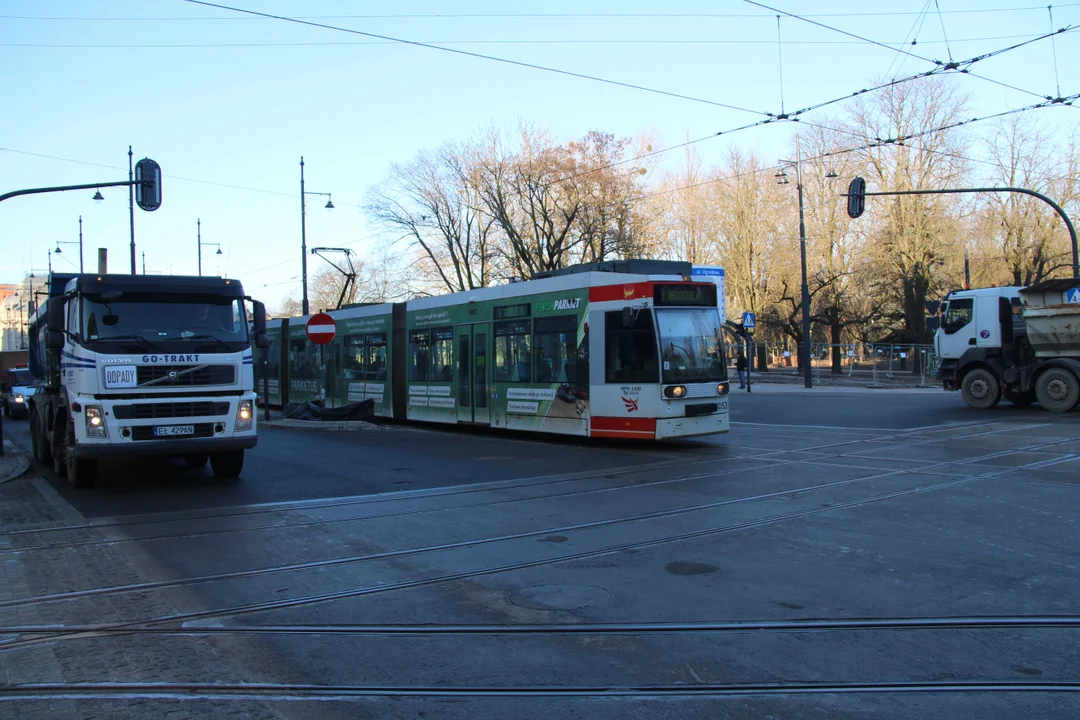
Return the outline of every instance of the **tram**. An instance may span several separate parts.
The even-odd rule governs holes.
[[[320,349],[306,335],[307,316],[268,321],[269,346],[256,354],[257,389],[263,393],[265,372],[271,406],[322,398],[328,406],[372,399],[376,416],[415,421],[487,425],[498,428],[594,437],[661,439],[729,432],[728,375],[719,308],[723,307],[722,269],[698,274],[689,262],[625,260],[573,266],[545,273],[535,279],[405,302],[356,306],[329,312],[338,325],[335,340]]]

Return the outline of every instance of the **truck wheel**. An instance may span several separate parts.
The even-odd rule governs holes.
[[[1050,368],[1041,374],[1036,383],[1036,397],[1040,405],[1051,412],[1064,412],[1072,409],[1080,398],[1080,382],[1072,372],[1061,368]]]
[[[962,397],[969,406],[975,409],[990,409],[997,405],[1002,395],[1000,383],[995,375],[990,371],[984,368],[975,368],[964,375],[961,386]]]
[[[210,454],[210,463],[215,476],[219,478],[235,478],[239,476],[242,470],[244,459],[244,450],[235,450]]]
[[[35,460],[43,466],[48,466],[52,462],[49,444],[45,437],[44,429],[41,426],[40,419],[37,414],[32,412],[30,416],[30,422],[32,449]]]
[[[93,459],[76,457],[74,452],[75,442],[73,430],[69,424],[67,431],[64,452],[64,466],[69,484],[75,488],[92,488],[97,480],[97,461]]]
[[[208,454],[204,453],[191,453],[183,456],[184,466],[190,469],[200,469],[205,467],[209,458]]]
[[[67,443],[63,441],[54,445],[52,449],[52,464],[54,473],[58,476],[63,477],[66,472]]]

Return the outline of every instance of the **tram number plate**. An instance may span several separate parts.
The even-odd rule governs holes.
[[[161,437],[190,436],[195,434],[195,429],[194,425],[175,425],[173,426],[156,426],[154,429],[154,436]]]
[[[729,405],[727,400],[721,400],[718,404],[718,412],[727,412],[729,409]]]

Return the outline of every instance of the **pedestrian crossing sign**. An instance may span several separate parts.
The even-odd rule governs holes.
[[[1072,304],[1076,304],[1080,303],[1080,288],[1071,288],[1066,293],[1066,303]]]

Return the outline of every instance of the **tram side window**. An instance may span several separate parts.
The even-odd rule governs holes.
[[[641,309],[634,317],[633,324],[629,327],[624,327],[622,311],[605,312],[605,383],[659,383],[659,369],[656,340],[651,310]]]
[[[305,338],[289,340],[289,354],[291,369],[291,377],[297,379],[317,379],[321,377],[322,369],[319,359],[318,347]]]
[[[432,357],[431,380],[436,381],[451,382],[453,375],[452,359],[453,341],[453,328],[448,327],[432,329],[433,342],[432,347]]]
[[[349,335],[344,338],[344,366],[345,378],[350,380],[363,378],[364,340],[364,336],[360,335]]]
[[[270,340],[267,348],[264,352],[266,353],[266,374],[270,380],[275,381],[280,377],[281,340],[275,338]]]
[[[573,315],[539,318],[534,321],[534,345],[536,350],[535,383],[567,383],[576,381],[577,346],[576,348],[577,317]]]
[[[513,320],[495,323],[495,367],[494,378],[496,382],[531,382],[531,324],[529,320]]]
[[[409,380],[414,381],[425,381],[429,380],[430,334],[428,330],[415,330],[410,333],[410,365]]]
[[[372,333],[365,336],[365,353],[363,367],[367,379],[386,380],[387,338],[386,333]]]

